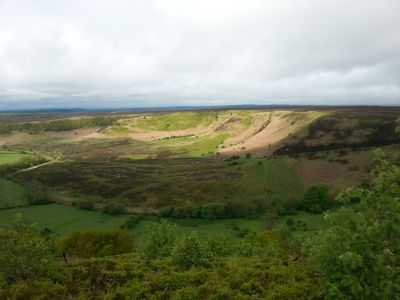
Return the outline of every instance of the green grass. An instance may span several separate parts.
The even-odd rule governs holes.
[[[122,215],[115,216],[93,211],[87,211],[72,207],[68,207],[51,203],[50,205],[32,206],[4,210],[0,210],[0,227],[6,227],[12,223],[16,214],[21,213],[25,221],[31,223],[35,223],[38,229],[48,228],[61,236],[63,236],[74,230],[99,228],[104,229],[113,228],[117,228],[124,223],[128,216]],[[205,237],[210,234],[222,234],[231,237],[238,237],[238,232],[232,229],[233,222],[238,225],[240,229],[248,229],[253,231],[257,231],[261,229],[261,221],[257,219],[232,219],[218,220],[176,219],[171,221],[177,224],[177,228],[179,232],[187,232],[195,230],[198,231],[199,235]],[[158,218],[149,217],[143,220],[128,232],[140,240],[144,239],[150,227],[154,222],[158,222]]]
[[[17,213],[21,213],[25,222],[34,223],[39,230],[46,228],[50,229],[56,234],[62,237],[71,232],[76,230],[91,229],[110,229],[120,227],[129,216],[121,215],[114,216],[98,212],[81,210],[81,209],[54,204],[46,205],[0,210],[0,227],[7,227],[12,223]],[[212,234],[218,234],[233,238],[240,238],[240,230],[234,230],[234,224],[241,230],[248,230],[255,232],[262,230],[262,221],[256,218],[252,219],[239,218],[235,219],[212,220],[192,219],[170,219],[170,221],[176,224],[178,232],[182,233],[186,232],[197,231],[200,237],[205,238]],[[307,230],[322,230],[328,228],[329,224],[324,218],[324,214],[312,214],[304,212],[299,212],[294,216],[286,216],[282,217],[274,224],[274,228],[279,230],[288,228],[286,224],[287,219],[291,218],[296,224],[300,221],[307,223]],[[155,217],[147,217],[141,221],[133,228],[127,231],[139,242],[144,240],[152,225],[160,220]],[[302,232],[303,226],[296,225],[296,232]]]
[[[211,155],[216,153],[218,149],[218,146],[222,144],[224,141],[229,135],[227,134],[220,134],[214,137],[207,136],[201,139],[200,142],[188,145],[183,147],[189,157],[197,157]]]
[[[260,219],[252,219],[238,218],[236,219],[212,220],[190,219],[170,219],[171,222],[176,223],[178,232],[182,233],[186,232],[197,231],[200,237],[206,237],[212,234],[220,234],[228,237],[235,238],[239,238],[239,231],[233,229],[233,225],[235,224],[242,230],[246,229],[254,232],[262,230],[262,223]],[[157,218],[147,218],[139,223],[132,229],[128,231],[139,240],[144,239],[152,224],[159,221]]]
[[[27,158],[31,156],[31,154],[18,151],[6,150],[0,150],[0,165],[3,165],[16,163],[23,159],[23,158]]]
[[[137,127],[144,129],[151,130],[165,131],[182,130],[195,127],[201,125],[207,125],[211,123],[216,118],[217,112],[176,112],[178,113],[159,114],[148,116],[140,117],[137,121]]]
[[[174,157],[196,157],[209,156],[215,154],[218,150],[218,146],[222,144],[229,135],[225,133],[214,136],[207,135],[203,136],[193,136],[172,138],[167,140],[157,141],[152,143],[153,147],[158,147],[159,150],[168,150],[174,152]]]
[[[214,155],[218,150],[218,146],[230,135],[226,134],[218,134],[220,135],[212,136],[207,135],[205,136],[197,136],[179,137],[156,141],[151,143],[152,147],[158,149],[159,152],[163,150],[172,152],[174,157],[200,157]]]
[[[274,228],[279,229],[283,229],[287,228],[287,227],[286,223],[288,219],[292,219],[296,224],[300,221],[305,223],[306,225],[307,223],[307,229],[310,230],[314,231],[321,230],[329,228],[330,225],[328,221],[324,218],[324,214],[315,214],[304,212],[298,212],[296,215],[292,216],[285,216],[281,218],[274,224]],[[296,230],[301,231],[301,227],[297,225],[296,226]]]
[[[0,209],[12,207],[22,206],[27,204],[27,203],[24,196],[24,188],[18,184],[12,181],[4,179],[5,178],[0,178]]]
[[[17,213],[21,213],[26,222],[37,224],[38,229],[49,228],[58,234],[63,235],[74,230],[82,229],[105,228],[114,228],[119,226],[123,223],[126,216],[113,216],[98,212],[87,211],[72,207],[67,207],[55,204],[51,204],[49,205],[33,206],[3,210],[0,211],[0,227],[4,227],[12,223],[14,217]]]

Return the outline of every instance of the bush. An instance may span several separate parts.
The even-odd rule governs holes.
[[[88,210],[95,210],[95,206],[93,201],[85,199],[81,199],[83,200],[78,200],[73,202],[73,206],[75,206],[81,209]]]
[[[133,239],[125,232],[119,229],[114,230],[87,230],[75,231],[71,233],[64,239],[60,241],[59,246],[60,250],[70,255],[81,258],[100,257],[131,252],[133,248]]]
[[[232,156],[224,160],[225,162],[229,162],[233,161],[241,159],[240,158],[240,156],[236,155],[232,155]]]
[[[115,215],[120,214],[125,214],[128,212],[126,207],[120,203],[112,202],[103,207],[102,212]]]
[[[248,199],[245,203],[237,201],[231,201],[224,203],[209,203],[198,206],[172,207],[167,207],[161,210],[159,214],[160,217],[179,218],[191,218],[211,220],[216,219],[236,218],[245,217],[255,216],[259,214],[264,210],[263,204],[263,199],[259,198],[260,199]]]
[[[314,185],[307,189],[299,206],[300,209],[308,211],[314,213],[320,213],[331,207],[332,203],[331,198],[329,194],[329,187],[323,183],[318,185]]]
[[[127,219],[121,227],[123,229],[131,229],[140,222],[143,218],[142,216],[138,215],[132,215]]]
[[[143,248],[143,252],[144,256],[148,259],[159,257],[165,257],[170,255],[175,241],[176,241],[177,235],[176,226],[169,222],[165,220],[161,220],[161,222],[157,224],[153,224],[148,237],[144,244]]]
[[[232,251],[232,247],[231,242],[227,236],[214,234],[214,235],[209,236],[205,243],[205,247],[206,255],[211,258],[214,257],[218,257],[230,255]]]
[[[206,252],[197,234],[198,233],[194,231],[189,234],[183,234],[183,236],[177,240],[172,250],[172,261],[177,265],[186,268],[190,267],[195,266],[207,265]]]
[[[232,250],[235,256],[240,256],[252,257],[273,258],[278,258],[283,256],[286,250],[287,246],[281,234],[274,230],[267,230],[261,232],[253,233],[255,232],[250,232],[246,235],[244,239],[237,241],[233,246]]]
[[[5,279],[12,281],[21,280],[25,280],[37,278],[44,273],[52,262],[52,255],[53,245],[52,240],[44,237],[30,225],[23,222],[21,215],[17,215],[16,219],[11,228],[6,230],[4,229],[0,230],[0,278],[2,274]]]
[[[342,208],[336,212],[327,214],[327,217],[331,224],[330,229],[321,232],[309,238],[304,247],[317,264],[320,269],[322,276],[321,281],[330,299],[399,299],[400,291],[399,281],[400,271],[398,267],[400,263],[400,245],[399,241],[400,231],[400,207],[399,203],[400,187],[400,166],[390,164],[377,154],[377,159],[381,162],[372,173],[372,180],[369,189],[349,189],[338,195],[337,200],[344,203],[350,203],[359,198],[357,205]]]

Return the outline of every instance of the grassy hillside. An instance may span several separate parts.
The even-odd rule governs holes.
[[[156,212],[169,207],[197,207],[208,204],[217,205],[238,205],[246,212],[256,214],[258,209],[263,209],[270,203],[274,201],[294,201],[302,196],[303,188],[296,174],[296,162],[290,163],[283,160],[251,159],[237,159],[225,161],[218,159],[193,159],[139,160],[89,161],[61,162],[47,165],[30,171],[17,174],[13,177],[22,182],[35,179],[57,191],[67,191],[75,198],[92,198],[98,205],[102,206],[111,201],[116,201],[128,207],[131,211],[142,212]]]
[[[214,119],[218,118],[218,113],[202,112],[188,112],[184,113],[180,112],[170,113],[163,114],[149,115],[137,118],[136,125],[139,128],[145,129],[147,130],[164,131],[182,130],[196,127],[201,125],[206,126],[212,123]]]

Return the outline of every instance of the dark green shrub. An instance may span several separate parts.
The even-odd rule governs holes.
[[[300,209],[315,213],[320,213],[331,207],[332,203],[331,198],[329,194],[329,187],[324,184],[318,184],[311,187],[307,189],[299,206]]]
[[[133,248],[133,239],[125,232],[119,229],[114,230],[87,230],[75,231],[71,233],[65,238],[59,242],[59,249],[69,255],[83,258],[100,257],[131,252]]]
[[[25,185],[25,195],[30,205],[41,205],[45,204],[54,203],[53,202],[50,198],[48,190],[46,186],[35,180],[34,180],[26,184]]]
[[[81,199],[73,202],[73,206],[77,207],[81,209],[88,210],[95,210],[95,206],[93,201],[85,199]]]
[[[224,160],[225,162],[229,162],[237,160],[241,159],[240,158],[240,156],[236,155],[234,155]]]
[[[137,215],[132,215],[127,219],[121,227],[123,229],[131,229],[140,222],[143,218],[143,216]]]
[[[123,205],[119,203],[115,202],[112,202],[103,207],[102,212],[115,215],[120,214],[125,214],[128,212],[126,207]]]

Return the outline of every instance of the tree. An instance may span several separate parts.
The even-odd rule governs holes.
[[[189,234],[183,234],[183,236],[177,240],[172,250],[172,261],[176,264],[182,267],[187,268],[194,266],[207,265],[206,252],[196,232],[193,231]]]
[[[320,184],[309,187],[306,191],[300,204],[300,208],[307,211],[315,213],[319,213],[329,208],[330,206],[330,202],[329,187],[324,184]]]
[[[355,199],[359,200],[358,204],[340,209],[337,213],[331,213],[326,216],[332,223],[331,229],[318,234],[306,243],[306,248],[314,259],[323,273],[323,283],[329,297],[337,299],[396,299],[400,294],[400,169],[399,165],[392,165],[384,159],[383,153],[380,151],[376,153],[376,159],[380,162],[372,174],[374,176],[369,189],[349,189],[340,194],[337,199],[345,203],[349,203]]]
[[[24,280],[37,278],[46,271],[51,263],[53,258],[52,254],[53,246],[52,240],[43,236],[35,229],[33,225],[24,222],[21,214],[17,214],[15,220],[15,221],[9,229],[0,229],[0,274],[10,281]]]
[[[148,237],[144,244],[143,250],[144,256],[148,259],[159,257],[165,257],[170,255],[175,241],[176,241],[177,235],[176,226],[166,220],[162,219],[160,223],[156,224],[153,224]]]

